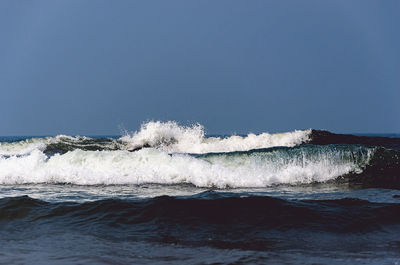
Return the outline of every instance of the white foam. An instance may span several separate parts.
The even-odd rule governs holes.
[[[49,158],[40,150],[36,150],[25,156],[0,157],[0,184],[52,183],[67,183],[83,185],[138,184],[150,183],[169,184],[189,183],[201,187],[264,187],[276,184],[293,184],[319,182],[323,182],[351,172],[360,172],[368,162],[373,152],[372,148],[362,152],[356,156],[350,151],[337,150],[313,152],[306,156],[303,152],[288,155],[286,150],[281,151],[245,153],[241,154],[211,155],[202,157],[196,157],[185,154],[170,154],[159,149],[148,148],[132,153],[125,151],[89,151],[75,150],[61,155],[57,154]]]
[[[0,156],[4,156],[21,155],[27,154],[35,150],[44,150],[49,140],[49,138],[32,138],[26,140],[8,143],[9,142],[0,142]]]
[[[12,142],[0,142],[0,156],[6,156],[25,155],[30,153],[36,150],[44,151],[48,145],[53,144],[61,143],[67,145],[72,145],[76,148],[81,148],[83,149],[89,146],[101,148],[106,149],[126,149],[125,144],[121,144],[114,140],[108,142],[98,143],[95,142],[89,143],[86,142],[94,139],[84,136],[78,136],[58,135],[54,137],[37,138],[33,138],[20,141]]]
[[[76,136],[76,137],[64,135],[58,135],[54,137],[32,138],[20,141],[12,142],[0,142],[0,156],[26,155],[36,150],[44,151],[47,145],[62,142],[66,142],[78,143],[81,141],[91,139],[87,137]]]
[[[161,149],[169,153],[195,153],[200,154],[214,152],[222,152],[245,151],[254,149],[274,147],[275,146],[286,146],[291,147],[305,142],[310,139],[311,130],[298,130],[291,132],[273,134],[263,133],[258,135],[251,133],[244,137],[240,136],[231,136],[226,138],[216,137],[212,137],[206,138],[203,125],[197,124],[190,126],[181,126],[176,122],[172,121],[164,122],[156,121],[152,121],[142,125],[140,131],[121,137],[120,140],[128,143],[131,149],[138,148],[144,146],[149,146]]]
[[[263,133],[258,135],[251,133],[244,137],[235,135],[226,138],[218,137],[206,137],[203,126],[199,124],[191,126],[181,126],[173,121],[163,122],[157,121],[143,124],[140,130],[129,135],[125,135],[118,140],[114,140],[107,142],[89,142],[94,139],[83,136],[76,136],[58,135],[54,137],[34,138],[10,143],[4,142],[0,142],[0,156],[26,155],[35,150],[44,151],[49,144],[53,144],[62,143],[68,145],[73,145],[73,148],[79,148],[84,149],[90,146],[100,149],[104,149],[113,150],[117,149],[128,150],[149,146],[163,150],[169,153],[185,153],[200,154],[214,152],[226,152],[241,151],[278,146],[296,146],[309,140],[311,134],[311,130],[298,130],[291,132],[271,134],[267,133]]]

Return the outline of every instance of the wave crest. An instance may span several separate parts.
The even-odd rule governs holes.
[[[150,147],[159,148],[169,153],[186,153],[201,154],[215,152],[223,152],[246,151],[254,149],[267,148],[278,146],[295,146],[310,140],[311,130],[298,130],[291,132],[271,134],[267,133],[262,133],[258,135],[250,133],[246,136],[240,136],[234,135],[226,138],[218,137],[205,137],[204,126],[197,124],[190,126],[181,126],[175,121],[162,122],[158,121],[152,121],[142,125],[140,130],[124,136],[119,139],[123,142],[128,143],[130,149],[135,150],[145,147]]]

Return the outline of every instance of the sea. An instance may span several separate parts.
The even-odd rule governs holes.
[[[400,134],[387,134],[351,135],[311,129],[279,133],[265,133],[242,135],[207,135],[202,125],[182,126],[175,122],[150,121],[142,125],[140,130],[120,136],[92,136],[0,137],[0,264],[341,264],[400,264]]]

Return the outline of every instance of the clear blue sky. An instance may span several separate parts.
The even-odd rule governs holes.
[[[132,1],[71,0],[59,1],[13,1],[1,0],[0,6],[0,135],[21,135],[76,134],[89,135],[120,134],[120,126],[135,131],[144,120],[176,120],[183,123],[199,122],[205,126],[208,133],[239,133],[268,131],[273,132],[307,128],[319,128],[339,132],[400,132],[400,1],[339,0],[331,1],[280,1],[188,0]]]

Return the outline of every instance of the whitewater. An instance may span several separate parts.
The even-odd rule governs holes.
[[[34,138],[8,143],[3,141],[0,146],[0,183],[9,185],[14,184],[44,184],[109,185],[121,185],[130,184],[137,185],[149,183],[158,184],[191,184],[198,187],[234,188],[245,187],[268,187],[272,185],[286,184],[293,185],[327,182],[349,174],[358,174],[365,170],[377,148],[351,145],[306,145],[311,136],[311,130],[306,130],[273,134],[263,133],[244,136],[214,137],[206,137],[203,126],[197,124],[190,126],[181,126],[171,121],[165,123],[157,121],[143,124],[140,130],[117,138],[93,138],[81,136],[74,137],[63,135],[54,137]]]
[[[129,147],[135,149],[146,146],[159,148],[169,153],[194,153],[201,154],[215,152],[223,152],[246,151],[254,149],[267,148],[277,146],[294,146],[308,141],[312,130],[297,130],[292,132],[271,134],[267,133],[256,134],[250,133],[246,136],[241,136],[235,135],[224,138],[218,137],[205,137],[205,131],[203,126],[199,124],[191,126],[179,126],[177,122],[172,121],[164,122],[156,121],[158,122],[149,122],[142,125],[140,131],[125,135],[120,140],[128,144]]]

